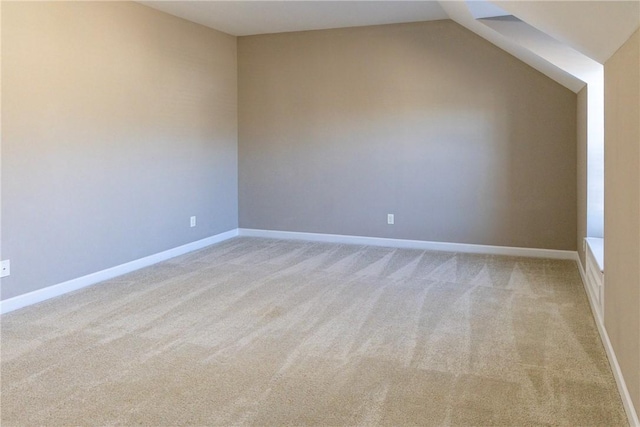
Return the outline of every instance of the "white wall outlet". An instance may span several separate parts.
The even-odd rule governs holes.
[[[3,260],[2,262],[1,260],[0,273],[0,277],[5,277],[10,275],[10,260]]]
[[[190,219],[190,227],[195,227],[196,225],[196,216],[191,216]]]
[[[393,225],[394,223],[394,214],[388,214],[387,217],[387,222],[389,225]]]

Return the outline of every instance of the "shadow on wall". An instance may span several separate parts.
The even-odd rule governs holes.
[[[240,227],[484,244],[575,250],[576,187],[575,116],[575,94],[450,21],[245,37],[239,40],[240,111]],[[386,225],[386,213],[395,213],[396,225]]]

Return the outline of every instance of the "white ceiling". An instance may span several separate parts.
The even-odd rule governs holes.
[[[602,64],[614,54],[618,49],[640,26],[640,0],[629,0],[627,1],[499,1],[500,7],[532,26]]]
[[[138,1],[140,3],[176,16],[237,36],[349,27],[446,19],[450,18],[437,1],[266,1]]]
[[[559,41],[543,32],[512,16],[496,19],[484,19],[482,23],[499,32],[514,41],[519,45],[526,48],[540,57],[558,66],[584,82],[591,83],[591,77],[597,74],[601,74],[602,65],[582,53],[575,50],[566,44]]]
[[[304,1],[294,0],[271,1],[267,0],[253,1],[236,0],[226,1],[157,1],[138,1],[145,5],[194,22],[237,36],[409,22],[451,19],[462,25],[568,88],[576,92],[585,85],[570,69],[537,54],[525,46],[515,37],[484,24],[478,17],[504,15],[505,11],[545,34],[602,64],[640,27],[640,0],[563,1],[541,0],[534,1],[466,0],[421,1],[381,0]]]
[[[497,46],[521,60],[562,85],[575,92],[579,91],[584,87],[585,83],[565,70],[538,55],[520,44],[515,40],[502,34],[498,31],[488,26],[481,20],[475,18],[467,7],[466,2],[454,1],[450,1],[441,3],[451,18],[459,24],[467,28]]]

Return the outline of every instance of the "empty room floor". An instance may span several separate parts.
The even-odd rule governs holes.
[[[628,425],[575,262],[239,237],[47,302],[2,316],[1,425],[87,425],[92,424],[213,425]]]

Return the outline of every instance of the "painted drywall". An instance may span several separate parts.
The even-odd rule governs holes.
[[[637,412],[640,412],[640,120],[640,29],[605,63],[605,227],[604,248],[605,266],[604,323]]]
[[[242,228],[296,231],[524,247],[575,250],[577,209],[576,182],[576,95],[452,21],[432,22],[240,37],[238,41],[239,93],[239,221]],[[395,213],[395,225],[387,225],[387,213]]]
[[[11,276],[2,279],[2,299],[56,284],[220,233],[237,227],[237,73],[236,38],[131,2],[3,2],[2,25],[2,257],[11,259]],[[190,229],[189,218],[196,215],[197,226]]]
[[[587,192],[588,187],[587,176],[587,168],[588,126],[588,105],[587,86],[577,93],[577,131],[576,135],[577,143],[577,243],[577,250],[582,266],[586,266],[586,256],[583,244],[584,240],[587,236]]]

